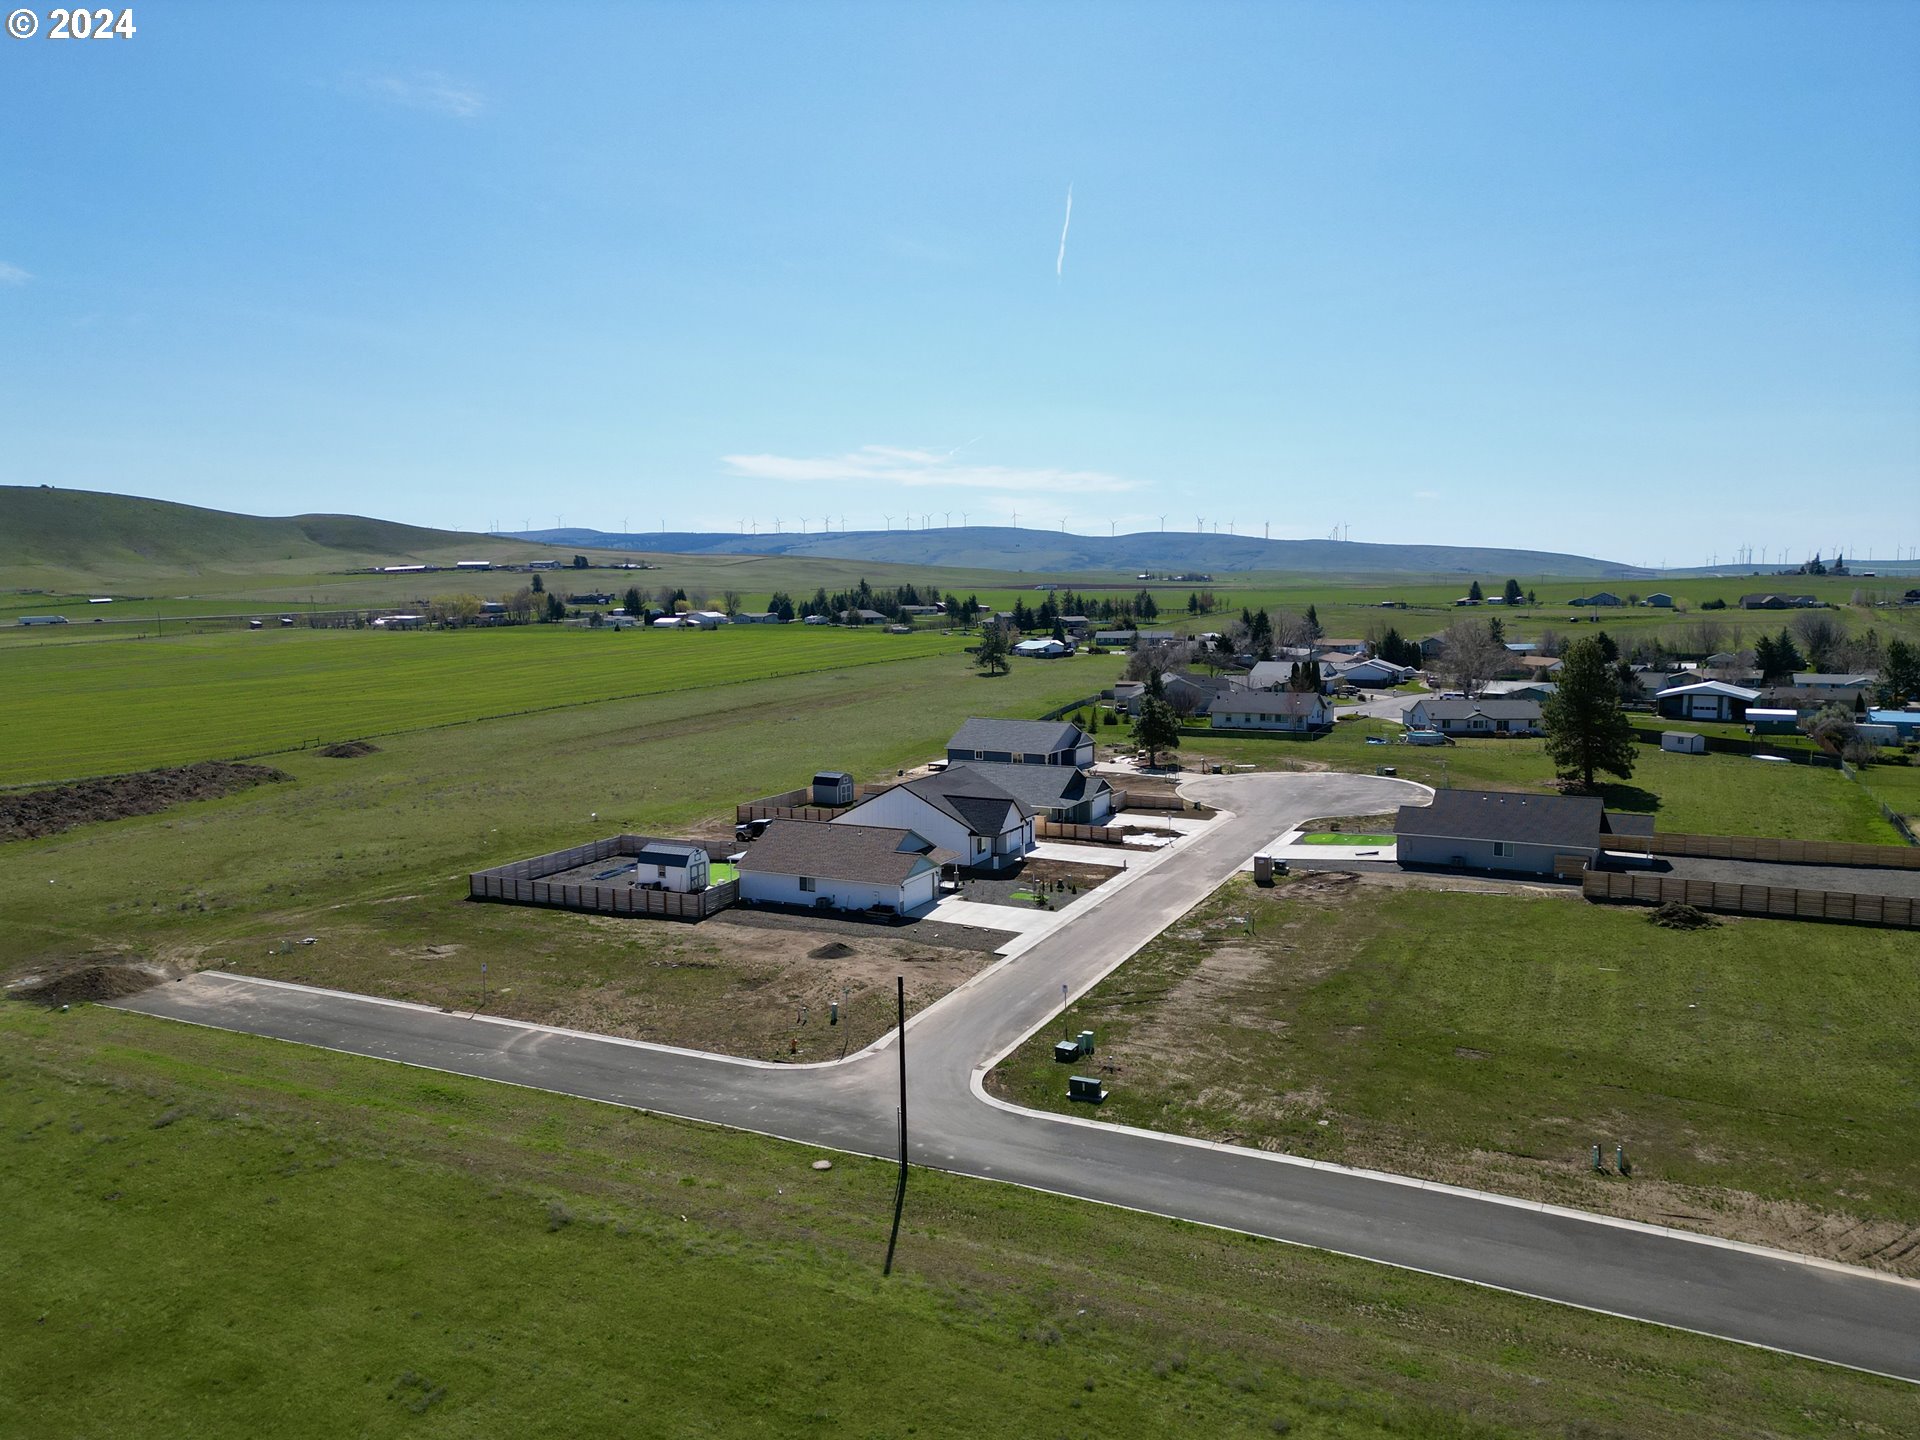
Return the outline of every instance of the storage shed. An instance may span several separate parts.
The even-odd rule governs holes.
[[[689,844],[657,842],[646,845],[636,856],[634,884],[684,893],[695,893],[705,890],[709,883],[709,856],[703,847]]]
[[[811,789],[811,805],[819,807],[844,807],[853,804],[855,782],[851,773],[836,771],[822,771],[813,775]]]
[[[1662,731],[1661,746],[1662,750],[1676,753],[1695,754],[1705,754],[1707,749],[1705,735],[1697,732],[1673,731]]]

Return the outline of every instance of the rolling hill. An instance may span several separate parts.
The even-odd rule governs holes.
[[[520,532],[517,538],[558,545],[690,555],[778,555],[1034,573],[1125,572],[1275,572],[1313,574],[1510,574],[1634,578],[1654,573],[1645,569],[1591,557],[1513,549],[1257,538],[1169,531],[1102,537],[1007,527],[950,527],[931,529],[800,534],[676,533],[617,534],[569,528]]]

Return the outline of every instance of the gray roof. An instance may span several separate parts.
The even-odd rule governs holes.
[[[814,783],[827,783],[852,782],[854,777],[848,772],[840,771],[817,771],[813,777]]]
[[[1863,687],[1871,683],[1877,677],[1872,673],[1847,673],[1797,672],[1792,677],[1795,687],[1832,686]]]
[[[985,776],[994,784],[1036,812],[1073,806],[1112,789],[1104,778],[1070,766],[1016,764],[988,762],[969,762],[959,768],[972,770]]]
[[[675,868],[685,868],[696,856],[704,862],[708,857],[706,850],[702,846],[665,842],[653,842],[639,850],[635,858],[640,862]]]
[[[953,765],[947,771],[905,782],[903,787],[967,827],[974,835],[997,836],[1032,817],[1032,808],[998,785],[976,765]]]
[[[959,857],[938,848],[910,829],[831,822],[778,819],[747,849],[739,867],[743,873],[809,876],[836,880],[896,885],[920,872]]]
[[[1300,716],[1309,716],[1327,708],[1324,699],[1316,692],[1281,692],[1239,692],[1217,696],[1212,707],[1212,713]]]
[[[1506,698],[1485,698],[1477,700],[1451,700],[1424,698],[1415,703],[1424,707],[1429,717],[1436,720],[1468,719],[1477,712],[1492,720],[1517,720],[1540,721],[1542,713],[1541,704],[1535,700]]]
[[[1439,790],[1429,806],[1402,806],[1396,816],[1395,835],[1595,849],[1604,824],[1604,803],[1599,797],[1571,797],[1468,790]]]
[[[1070,721],[1029,721],[975,717],[967,719],[947,743],[950,750],[1048,754],[1090,743],[1092,738]]]

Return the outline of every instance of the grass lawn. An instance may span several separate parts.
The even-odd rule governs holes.
[[[1920,834],[1920,764],[1904,765],[1874,765],[1860,771],[1860,783],[1874,798],[1905,818]]]
[[[1738,835],[1779,835],[1798,839],[1871,843],[1902,843],[1868,795],[1836,770],[1758,761],[1743,756],[1670,754],[1653,745],[1639,745],[1631,779],[1605,785],[1608,808],[1651,813],[1662,831]],[[1334,769],[1370,773],[1381,765],[1393,765],[1399,777],[1439,787],[1547,791],[1555,773],[1540,739],[1466,739],[1445,747],[1366,744],[1366,736],[1398,736],[1401,728],[1384,721],[1362,719],[1340,723],[1332,733],[1314,741],[1184,738],[1180,759],[1188,764],[1203,756],[1269,768]],[[1874,780],[1898,767],[1883,767],[1870,773]]]
[[[1393,834],[1359,834],[1318,832],[1304,834],[1299,837],[1300,843],[1330,846],[1377,846],[1394,844],[1397,837]]]
[[[839,1155],[827,1173],[809,1169],[817,1151],[585,1102],[85,1007],[64,1016],[11,1005],[0,1011],[0,1115],[10,1156],[0,1215],[9,1243],[0,1303],[0,1433],[27,1436],[609,1435],[1030,1437],[1035,1435],[1594,1436],[1894,1435],[1912,1418],[1912,1388],[1791,1358],[1313,1252],[991,1184],[915,1171],[894,1278],[881,1279],[893,1169]]]
[[[1409,1173],[1920,1272],[1920,1158],[1911,1141],[1920,1123],[1920,975],[1911,934],[1753,919],[1686,934],[1648,925],[1643,909],[1594,907],[1574,897],[1439,892],[1307,875],[1261,890],[1242,876],[1186,916],[1072,1008],[1063,1029],[1094,1028],[1113,1094],[1098,1113],[1106,1119]],[[1068,1110],[1049,1026],[995,1072],[1000,1093],[1041,1108]],[[1634,1179],[1594,1177],[1586,1162],[1590,1144],[1627,1145]]]

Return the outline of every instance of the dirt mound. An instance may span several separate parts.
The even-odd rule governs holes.
[[[810,959],[843,959],[855,953],[851,946],[838,942],[831,942],[815,948],[808,952]]]
[[[0,841],[35,838],[56,834],[83,824],[155,813],[181,803],[215,798],[267,783],[278,783],[291,777],[270,767],[204,761],[194,765],[164,768],[0,795]]]
[[[167,967],[125,956],[89,956],[39,966],[7,983],[5,992],[9,998],[21,999],[51,1006],[108,1000],[136,994],[175,977]]]
[[[356,740],[355,741],[335,743],[321,748],[318,752],[322,757],[351,759],[379,752],[380,748],[368,742]]]
[[[1688,904],[1677,902],[1666,902],[1650,912],[1646,917],[1649,923],[1665,928],[1676,930],[1696,930],[1716,927],[1720,922],[1712,916]]]

